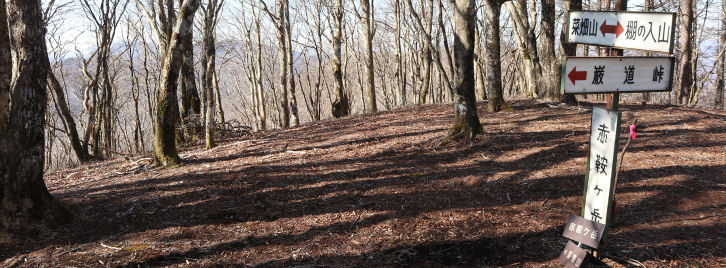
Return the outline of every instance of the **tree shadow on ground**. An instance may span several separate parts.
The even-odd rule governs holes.
[[[155,232],[171,228],[237,224],[254,222],[269,223],[282,219],[295,219],[323,215],[367,212],[375,215],[315,226],[298,233],[290,232],[272,235],[243,234],[213,245],[155,255],[133,265],[178,265],[190,259],[214,258],[224,252],[233,252],[270,245],[294,245],[328,235],[346,235],[361,228],[368,228],[396,220],[408,220],[435,212],[458,210],[471,210],[518,213],[523,209],[531,210],[526,219],[544,218],[548,221],[544,229],[501,234],[494,232],[500,223],[483,218],[474,239],[454,239],[442,238],[364,251],[357,254],[331,254],[273,259],[267,265],[284,267],[305,264],[321,264],[361,266],[460,266],[503,265],[518,263],[540,263],[556,258],[565,242],[560,236],[566,216],[580,208],[584,167],[579,166],[568,172],[553,174],[542,172],[572,161],[584,161],[588,134],[585,128],[569,130],[516,131],[510,136],[510,124],[516,127],[565,116],[588,122],[589,116],[556,109],[549,114],[524,118],[516,112],[495,121],[486,118],[492,136],[486,140],[444,147],[429,146],[445,133],[446,127],[411,128],[397,134],[387,133],[386,128],[402,128],[420,122],[415,118],[397,117],[392,113],[383,113],[389,122],[362,117],[352,119],[351,125],[372,123],[361,127],[367,135],[345,141],[327,142],[324,136],[357,135],[356,129],[335,121],[266,135],[267,142],[241,144],[220,155],[199,155],[187,161],[188,170],[149,173],[129,182],[108,181],[61,192],[56,196],[74,204],[86,222],[68,228],[49,241],[3,250],[0,257],[4,258],[45,247],[96,242],[130,234]],[[723,175],[705,184],[701,178],[717,170],[726,171],[725,165],[701,166],[680,165],[624,170],[621,174],[625,185],[618,189],[618,194],[660,192],[630,205],[628,212],[617,214],[617,225],[611,237],[612,250],[640,250],[632,254],[642,260],[665,260],[690,256],[726,256],[717,239],[726,236],[724,223],[702,228],[672,226],[656,230],[674,235],[656,235],[644,225],[658,223],[658,219],[638,217],[640,213],[657,216],[682,210],[676,201],[695,197],[723,186]],[[420,138],[410,142],[395,144],[355,157],[323,157],[324,154],[359,146],[389,142],[402,138]],[[694,176],[680,184],[649,187],[635,184],[651,179],[675,175]],[[270,147],[282,143],[290,144],[290,150],[309,151],[317,149],[324,152],[293,156]],[[426,110],[435,121],[448,122],[450,115],[440,107]],[[181,233],[160,237],[161,242],[197,237]],[[690,252],[669,253],[675,240],[678,245],[695,248]],[[526,103],[515,108],[523,112],[542,107],[538,104]],[[319,128],[310,137],[321,145],[311,145],[302,132]],[[703,135],[700,130],[685,130],[672,135]],[[649,145],[638,150],[658,150],[670,145]],[[703,145],[682,143],[680,147],[698,147]],[[229,261],[230,265],[248,263]],[[712,212],[708,209],[689,213]],[[725,146],[719,142],[710,146]],[[644,249],[638,245],[653,245]]]

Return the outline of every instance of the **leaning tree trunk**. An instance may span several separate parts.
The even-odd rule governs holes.
[[[360,19],[365,37],[364,48],[366,52],[366,60],[365,60],[367,72],[367,84],[365,92],[366,98],[366,113],[374,113],[378,111],[375,90],[375,77],[374,70],[373,47],[373,39],[375,30],[374,27],[374,11],[371,4],[372,0],[360,0],[360,4],[362,8],[362,15]]]
[[[157,120],[155,128],[155,161],[160,164],[166,166],[177,166],[180,161],[176,148],[175,131],[175,117],[179,115],[175,108],[177,100],[176,89],[183,58],[182,51],[182,41],[191,36],[190,32],[193,25],[194,15],[199,5],[200,0],[184,0],[179,12],[169,44],[163,60],[163,66],[160,83],[160,89],[157,107]]]
[[[333,23],[334,29],[332,41],[334,56],[332,64],[333,73],[335,84],[336,99],[332,105],[332,115],[337,118],[343,117],[349,115],[350,109],[350,103],[347,95],[344,90],[344,82],[342,68],[342,49],[343,39],[342,32],[344,13],[343,0],[336,0],[337,4],[335,6],[336,9],[333,13],[334,19]]]
[[[693,71],[691,62],[693,53],[692,37],[693,27],[693,5],[691,0],[681,0],[680,43],[680,55],[677,80],[678,96],[678,102],[681,104],[688,104],[692,89],[693,89]]]
[[[11,98],[0,103],[0,107],[7,107],[12,103],[8,118],[0,122],[0,162],[0,230],[22,235],[35,235],[70,220],[73,216],[51,197],[43,180],[45,139],[44,134],[47,91],[47,75],[50,69],[45,42],[45,27],[42,19],[41,0],[7,0],[0,4],[0,42],[0,66],[0,89],[8,88],[9,83]],[[13,77],[10,83],[6,78],[10,77],[5,67],[11,64],[7,56],[8,44],[12,49],[12,57],[16,60],[12,63]],[[9,35],[11,40],[4,40]],[[6,20],[6,9],[9,15]]]
[[[477,112],[475,96],[474,61],[474,35],[476,28],[476,15],[475,0],[456,0],[453,12],[455,27],[454,54],[455,58],[455,69],[458,75],[455,75],[454,108],[455,119],[448,136],[444,141],[444,143],[465,138],[472,138],[476,135],[483,132],[478,116]]]
[[[500,26],[499,26],[501,6],[502,4],[501,0],[485,0],[484,3],[486,27],[488,26],[485,37],[487,50],[486,57],[486,87],[488,100],[488,111],[495,112],[510,109],[508,105],[503,98],[503,93],[501,77],[500,38]]]
[[[81,142],[76,126],[75,121],[67,104],[64,90],[52,70],[49,70],[47,77],[48,79],[49,87],[55,98],[55,103],[60,112],[60,116],[64,125],[72,148],[78,158],[79,162],[84,163],[89,161],[90,157],[87,150]]]

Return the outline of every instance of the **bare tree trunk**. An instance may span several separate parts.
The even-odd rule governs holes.
[[[279,21],[277,23],[278,46],[279,64],[280,86],[282,90],[280,103],[281,102],[283,114],[282,118],[281,127],[284,128],[290,128],[290,116],[289,95],[289,91],[287,82],[288,78],[287,77],[288,73],[287,68],[288,66],[287,61],[289,60],[288,57],[285,38],[285,33],[284,26],[283,22]],[[278,7],[279,11],[278,13],[278,17],[284,16],[282,9]],[[285,0],[279,0],[278,2],[280,3]]]
[[[362,11],[359,17],[360,19],[364,34],[365,39],[364,46],[364,50],[366,51],[365,62],[367,73],[367,83],[365,92],[366,100],[366,113],[375,113],[378,111],[376,98],[375,87],[374,61],[373,54],[373,39],[376,31],[375,26],[374,11],[373,0],[360,0]]]
[[[401,0],[394,0],[395,26],[395,30],[396,54],[397,70],[396,74],[397,82],[399,90],[399,97],[398,102],[399,106],[406,106],[406,78],[407,76],[404,67],[402,52],[401,35],[401,19],[403,10],[401,8]]]
[[[214,115],[216,111],[215,107],[217,100],[215,97],[216,58],[215,30],[219,12],[224,1],[212,0],[207,0],[205,9],[203,9],[204,17],[203,50],[203,86],[206,98],[205,122],[205,131],[206,149],[210,149],[216,146],[214,139],[215,123]]]
[[[155,136],[155,158],[156,162],[165,166],[175,166],[179,164],[180,160],[176,149],[175,132],[175,118],[179,113],[174,109],[177,98],[176,90],[182,61],[182,40],[190,37],[190,31],[193,24],[194,15],[199,5],[200,0],[184,0],[179,12],[169,44],[163,60],[163,65],[160,83],[160,92],[157,101],[157,118]]]
[[[693,46],[692,42],[693,28],[693,3],[689,0],[682,0],[680,6],[681,10],[680,19],[680,56],[678,68],[677,83],[676,81],[678,92],[678,104],[688,104],[692,89],[693,89],[693,78],[692,80],[693,71],[691,62],[693,54]]]
[[[424,40],[424,48],[421,55],[424,63],[424,73],[422,77],[422,83],[419,92],[419,103],[422,104],[426,103],[427,96],[431,90],[432,78],[432,67],[433,63],[432,52],[432,43]],[[423,29],[422,38],[429,38],[432,34],[433,21],[434,13],[433,0],[429,0],[428,3],[429,10],[428,15],[425,9],[427,7],[422,0],[422,9],[421,14],[426,16],[425,22],[419,22],[419,24],[424,25]],[[417,16],[413,17],[420,20],[421,18]]]
[[[483,131],[478,117],[475,98],[474,69],[474,33],[476,29],[476,13],[475,0],[456,0],[453,12],[455,27],[454,50],[456,73],[454,100],[454,122],[448,136],[443,142],[447,142],[467,138],[472,138]]]
[[[561,69],[559,66],[556,56],[555,49],[555,16],[556,18],[555,4],[555,0],[541,0],[542,17],[540,38],[541,42],[540,60],[539,62],[542,68],[541,79],[545,89],[541,91],[545,94],[545,98],[551,101],[556,101],[558,102],[563,100],[560,91],[559,85]]]
[[[225,116],[224,109],[223,109],[219,84],[219,73],[215,71],[214,74],[214,84],[215,94],[217,103],[217,115],[218,115],[220,119],[220,123],[223,124],[225,123]]]
[[[348,96],[344,90],[344,82],[342,68],[342,52],[343,36],[342,34],[344,14],[344,6],[342,0],[336,0],[337,3],[331,13],[333,13],[332,42],[334,54],[332,65],[332,69],[335,82],[335,87],[336,99],[332,106],[332,115],[337,118],[343,117],[349,115],[350,111],[350,102]]]
[[[72,215],[51,197],[43,180],[45,143],[44,133],[47,92],[47,75],[50,70],[46,47],[45,32],[40,0],[6,0],[5,5],[0,3],[0,34],[10,36],[9,42],[0,42],[0,50],[7,51],[11,47],[14,74],[10,83],[11,105],[8,119],[0,122],[0,152],[0,230],[29,235],[36,235],[45,231],[46,227],[55,227],[72,219]],[[2,68],[0,74],[0,78],[10,77],[6,72],[8,68]],[[0,65],[10,64],[7,57],[0,57]],[[7,88],[8,79],[1,79],[2,88]],[[1,102],[0,107],[5,107],[10,103]]]
[[[257,67],[256,87],[257,93],[256,95],[258,107],[256,107],[257,111],[259,115],[258,130],[266,130],[266,106],[264,97],[263,84],[263,78],[262,74],[263,70],[262,61],[262,53],[261,32],[261,28],[259,16],[253,12],[255,22],[256,30],[256,41],[257,45],[256,58],[258,69]]]
[[[7,125],[7,121],[9,120],[10,104],[10,83],[12,76],[12,62],[10,46],[10,38],[8,29],[7,18],[5,7],[5,1],[0,0],[0,133],[4,132]]]
[[[290,110],[290,126],[294,127],[300,125],[299,119],[296,94],[296,87],[294,75],[294,55],[292,45],[291,23],[289,13],[289,0],[285,0],[281,2],[285,5],[280,7],[284,13],[284,17],[282,18],[285,32],[285,38],[287,53],[287,70],[288,74],[287,74],[289,93],[289,102],[288,106]]]
[[[724,109],[724,67],[725,57],[721,57],[718,61],[717,65],[717,72],[716,95],[714,105],[716,109]],[[722,4],[721,20],[720,43],[722,50],[726,43],[726,4]]]
[[[477,26],[475,32],[475,75],[476,81],[475,88],[476,100],[482,101],[487,99],[485,83],[485,70],[484,63],[485,53],[483,50],[480,27],[477,18]]]
[[[86,163],[90,158],[88,152],[83,146],[79,137],[75,122],[73,118],[65,97],[65,93],[63,88],[52,71],[50,69],[47,76],[49,85],[48,85],[55,97],[55,104],[60,112],[60,116],[67,133],[71,146],[77,157],[80,163]]]
[[[190,37],[182,41],[184,54],[183,65],[181,71],[181,85],[180,89],[182,94],[181,99],[181,114],[183,122],[187,122],[189,117],[193,115],[201,115],[201,106],[199,93],[196,85],[194,72],[193,29],[190,29]],[[197,126],[187,125],[189,126],[184,126],[187,133],[186,135],[193,140],[198,140],[197,134],[202,130]]]
[[[489,100],[488,105],[489,112],[496,112],[509,109],[508,104],[504,101],[501,77],[500,39],[500,26],[499,26],[501,7],[503,1],[499,0],[485,0],[484,3],[486,27],[488,26],[485,37],[487,50],[486,57],[486,66],[487,96]]]
[[[538,97],[538,93],[537,82],[538,78],[542,76],[542,72],[537,70],[538,63],[537,46],[536,38],[534,32],[535,28],[533,24],[537,21],[529,21],[528,9],[530,9],[525,1],[513,1],[504,7],[509,11],[513,23],[518,49],[518,53],[520,60],[518,63],[520,67],[521,76],[523,80],[524,92],[526,97],[534,98]]]

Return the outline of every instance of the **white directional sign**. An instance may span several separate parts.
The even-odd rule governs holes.
[[[563,92],[569,94],[588,94],[663,91],[671,91],[674,57],[567,57],[563,69],[561,83]]]
[[[624,11],[569,11],[567,21],[567,42],[589,44],[632,49],[637,49],[671,53],[673,48],[675,33],[675,27],[676,17],[675,13],[628,12]]]
[[[599,223],[606,224],[610,209],[614,180],[616,169],[616,149],[618,146],[619,129],[621,118],[621,113],[616,111],[610,111],[602,108],[594,107],[593,110],[591,131],[590,138],[590,152],[585,188],[585,199],[582,216],[586,219],[594,221]]]

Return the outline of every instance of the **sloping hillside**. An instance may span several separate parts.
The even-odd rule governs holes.
[[[47,175],[46,182],[51,192],[79,214],[80,220],[47,236],[25,240],[4,238],[0,253],[4,266],[140,266],[236,265],[264,267],[315,265],[322,267],[377,266],[554,266],[566,240],[561,235],[567,216],[581,210],[591,106],[569,107],[522,101],[513,103],[514,111],[494,114],[480,112],[486,134],[471,142],[438,146],[452,118],[450,105],[417,106],[382,113],[321,122],[288,130],[261,132],[247,139],[230,141],[208,152],[195,147],[181,152],[185,164],[175,169],[150,168],[148,159],[140,158],[99,163]],[[675,106],[623,106],[625,123],[638,116],[642,132],[627,151],[616,192],[618,207],[605,254],[607,262],[635,259],[647,266],[697,264],[714,267],[726,265],[726,132],[726,114]]]

